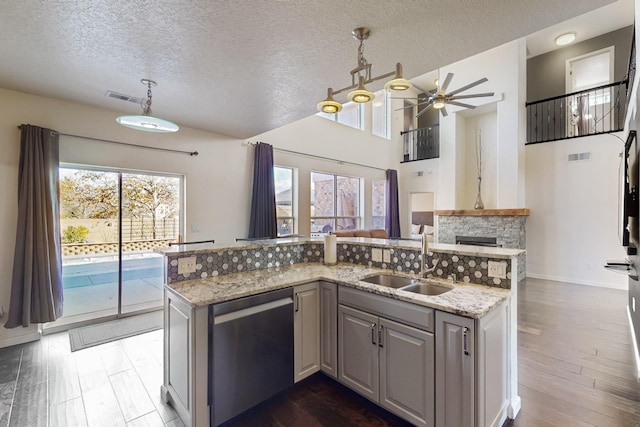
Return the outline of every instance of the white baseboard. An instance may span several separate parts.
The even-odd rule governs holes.
[[[628,283],[621,284],[617,283],[592,281],[569,277],[558,276],[539,274],[528,272],[526,274],[526,278],[533,278],[547,280],[577,284],[591,286],[602,287],[606,288],[624,290],[628,290]]]
[[[19,335],[17,336],[0,339],[0,348],[8,347],[11,346],[25,343],[39,340],[41,337],[41,331],[37,330],[39,331],[34,331],[27,334]]]
[[[640,353],[639,355],[640,350],[638,347],[638,343],[636,339],[636,333],[632,319],[631,314],[630,308],[631,307],[627,306],[627,310],[628,318],[630,326],[630,332],[632,336],[632,343],[634,351],[636,368],[636,378],[640,378]]]

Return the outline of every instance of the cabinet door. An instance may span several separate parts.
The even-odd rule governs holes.
[[[295,287],[294,296],[294,382],[299,381],[318,371],[320,367],[320,322],[318,282],[308,284]]]
[[[337,336],[338,332],[337,325],[338,321],[337,308],[337,285],[334,283],[320,282],[320,301],[321,323],[320,338],[321,336],[320,364],[321,370],[326,374],[334,378],[337,378]]]
[[[474,389],[475,385],[475,347],[474,324],[473,319],[458,316],[448,313],[436,311],[436,320],[436,427],[471,427],[475,425]]]
[[[339,364],[338,377],[341,382],[356,391],[374,401],[378,400],[379,375],[378,371],[379,361],[377,341],[377,316],[372,315],[340,304],[338,310]]]
[[[381,318],[379,328],[380,368],[380,395],[379,402],[382,406],[414,424],[420,426],[434,426],[434,338],[433,334],[405,325],[396,322]]]

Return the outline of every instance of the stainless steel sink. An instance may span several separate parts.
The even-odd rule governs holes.
[[[401,288],[407,286],[412,285],[417,283],[415,279],[392,275],[376,275],[362,279],[362,281],[382,286],[393,288]]]
[[[439,295],[450,290],[450,288],[429,283],[421,283],[415,279],[393,275],[384,275],[376,275],[362,279],[365,282],[374,284],[424,295]]]
[[[433,284],[423,283],[414,283],[414,284],[401,288],[403,290],[424,295],[432,295],[430,296],[439,295],[448,292],[450,288]]]

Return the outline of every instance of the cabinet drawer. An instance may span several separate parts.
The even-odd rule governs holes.
[[[355,289],[340,287],[338,294],[339,303],[345,305],[365,310],[369,312],[416,327],[429,332],[433,332],[434,328],[434,310],[430,308],[390,298]]]

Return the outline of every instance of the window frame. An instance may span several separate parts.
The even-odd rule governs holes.
[[[340,121],[340,112],[334,113],[328,113],[320,112],[316,113],[317,116],[322,117],[326,119],[354,129],[364,131],[364,103],[356,103],[351,101],[343,104],[343,110],[345,106],[356,105],[357,109],[357,126],[352,126],[349,124]]]
[[[387,197],[386,190],[386,180],[382,179],[371,179],[371,217],[372,215],[371,223],[373,229],[377,228],[374,223],[376,219],[382,219],[382,224],[384,224],[380,228],[384,229],[386,221],[386,201]],[[382,183],[383,188],[384,202],[384,215],[375,215],[374,208],[375,210],[375,202],[374,204],[375,196],[375,183]]]
[[[277,224],[282,220],[291,220],[291,231],[287,234],[281,234],[279,230],[281,228],[277,225],[277,236],[280,237],[285,236],[289,234],[297,234],[297,214],[296,204],[297,200],[296,193],[296,189],[295,168],[287,166],[277,165],[274,164],[274,188],[275,192],[276,178],[276,168],[281,169],[288,169],[291,173],[291,216],[278,216],[276,208],[276,220]],[[276,206],[277,208],[277,201]]]
[[[375,92],[375,97],[371,105],[371,134],[375,136],[389,140],[391,139],[391,122],[390,104],[389,99],[390,91],[383,89],[382,90]],[[379,134],[374,131],[375,128],[376,116],[375,112],[381,110],[383,113],[382,122],[384,125],[384,134]],[[382,98],[384,103],[383,108],[379,109],[374,106],[374,103],[380,98]]]
[[[349,220],[353,219],[355,223],[353,230],[362,228],[364,220],[363,197],[363,188],[364,178],[362,177],[312,170],[310,173],[310,185],[309,189],[310,193],[310,203],[309,207],[310,221],[310,232],[312,237],[322,236],[326,234],[320,231],[313,231],[314,220],[331,220],[332,229],[331,232],[340,231],[337,224],[339,220],[344,219]],[[312,175],[315,174],[313,173],[331,176],[333,177],[333,216],[315,216],[311,214],[311,202],[313,193],[311,186],[314,182]],[[358,179],[357,188],[358,209],[354,216],[337,216],[338,178]]]

